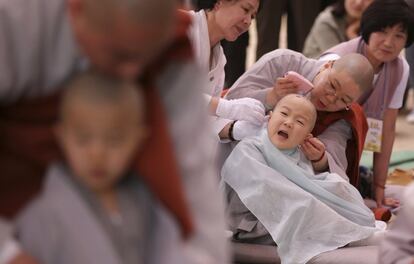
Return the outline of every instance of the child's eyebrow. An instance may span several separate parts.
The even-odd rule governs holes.
[[[285,108],[287,110],[291,110],[291,108],[285,105],[282,105],[281,108]]]
[[[298,118],[301,118],[305,120],[306,121],[310,120],[310,117],[309,117],[305,115],[298,114],[298,116],[297,114]]]

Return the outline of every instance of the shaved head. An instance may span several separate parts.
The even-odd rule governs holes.
[[[67,0],[71,27],[80,50],[88,58],[92,65],[105,74],[114,75],[122,78],[135,79],[144,71],[145,67],[160,55],[175,40],[177,30],[183,23],[176,9],[177,4],[176,0]]]
[[[172,22],[174,18],[175,11],[177,7],[177,1],[173,0],[77,0],[84,2],[85,10],[86,12],[93,22],[103,25],[110,26],[115,14],[120,13],[127,16],[128,19],[141,25],[157,25],[162,27]]]
[[[335,61],[332,68],[338,72],[346,71],[355,82],[358,86],[362,94],[364,94],[372,89],[372,84],[374,76],[374,72],[372,66],[366,57],[360,54],[355,53],[351,53],[346,55]]]
[[[108,105],[115,107],[122,107],[124,110],[128,120],[135,120],[141,122],[144,120],[144,111],[145,107],[144,102],[144,98],[141,90],[134,83],[113,78],[103,75],[93,71],[88,71],[90,72],[83,73],[71,80],[66,87],[62,101],[60,115],[61,121],[64,121],[70,111],[79,103],[86,104],[91,106]]]
[[[280,100],[275,107],[276,108],[278,104],[286,103],[289,104],[294,101],[299,102],[299,106],[307,112],[309,113],[309,118],[310,116],[309,122],[311,126],[311,128],[309,132],[314,128],[316,122],[317,116],[317,111],[314,105],[309,99],[302,95],[298,94],[289,94],[280,99]]]

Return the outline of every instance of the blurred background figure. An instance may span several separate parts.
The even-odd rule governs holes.
[[[405,49],[405,53],[407,61],[410,67],[409,77],[408,88],[406,92],[408,96],[408,94],[409,90],[414,91],[414,44]],[[413,123],[414,125],[414,107],[408,115],[407,115],[406,119],[409,123]],[[406,0],[406,1],[412,10],[414,10],[414,0]],[[412,96],[414,97],[414,92]]]
[[[340,43],[359,36],[360,20],[363,12],[373,0],[340,0],[327,8],[319,14],[314,23],[308,36],[307,36],[303,50],[304,55],[311,58],[318,58],[323,52]]]
[[[262,0],[261,7],[256,18],[258,39],[256,55],[256,60],[258,60],[262,55],[278,48],[279,44],[279,36],[281,24],[281,18],[283,14],[287,13],[287,48],[297,51],[302,51],[305,40],[316,17],[319,13],[321,9],[321,0],[315,0]]]
[[[151,248],[160,248],[172,264],[180,251],[170,252],[157,241],[157,230],[175,230],[171,228],[160,227],[160,223],[171,223],[172,219],[153,198],[147,186],[133,169],[133,161],[136,154],[141,151],[149,132],[145,116],[145,102],[142,89],[133,82],[126,82],[90,71],[76,77],[66,86],[60,109],[59,119],[55,127],[56,135],[64,157],[49,167],[42,192],[18,217],[16,229],[19,240],[23,248],[43,264],[63,263],[122,263],[126,264],[151,263],[158,254],[151,253]],[[166,232],[162,238],[167,241],[173,239],[170,243],[177,243],[177,237]],[[165,177],[166,185],[169,177]]]
[[[150,186],[151,191],[175,218],[175,229],[183,235],[180,245],[191,263],[197,263],[201,260],[213,259],[212,263],[226,263],[228,258],[227,246],[223,231],[225,227],[223,203],[220,199],[216,174],[209,161],[209,128],[206,122],[206,111],[201,106],[203,101],[199,89],[193,89],[205,84],[192,56],[191,47],[187,32],[191,20],[189,16],[177,12],[178,3],[174,0],[59,0],[51,2],[47,0],[27,1],[0,1],[0,19],[7,29],[1,31],[0,53],[9,55],[0,57],[0,125],[1,129],[0,146],[0,216],[12,218],[41,189],[44,173],[50,162],[60,156],[54,140],[52,127],[57,117],[59,101],[65,83],[77,74],[92,68],[106,75],[129,80],[139,81],[144,91],[148,124],[150,132],[141,152],[135,160],[134,169],[138,170],[144,181]],[[162,180],[167,177],[175,183],[173,188],[167,187]]]
[[[247,48],[249,44],[249,32],[245,32],[235,41],[232,42],[224,40],[222,42],[223,49],[226,56],[227,62],[225,66],[225,88],[230,88],[241,75],[245,72],[246,68]]]
[[[380,248],[379,264],[414,264],[414,184],[412,184],[405,189],[404,201],[403,205],[394,222],[392,222],[390,227]]]

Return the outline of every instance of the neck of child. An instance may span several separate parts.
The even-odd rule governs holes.
[[[116,190],[113,188],[108,188],[110,189],[101,190],[97,191],[96,194],[100,203],[102,207],[108,214],[112,214],[120,212],[119,211],[119,207]]]

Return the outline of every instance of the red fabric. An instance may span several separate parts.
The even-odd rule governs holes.
[[[315,127],[312,133],[314,136],[318,136],[325,131],[325,129],[335,122],[343,119],[347,121],[351,124],[352,130],[352,138],[347,142],[346,155],[348,162],[348,166],[346,172],[349,178],[351,184],[358,188],[359,182],[359,164],[363,149],[365,140],[366,134],[368,130],[368,126],[366,118],[362,108],[359,104],[354,103],[347,112],[346,110],[337,112],[318,112],[318,115]]]
[[[391,219],[392,215],[390,209],[386,208],[374,208],[370,210],[374,211],[373,212],[376,220],[380,220],[386,222],[387,222]]]
[[[25,204],[29,200],[40,190],[44,173],[49,161],[57,158],[58,154],[57,146],[55,144],[52,125],[56,119],[56,112],[59,100],[57,95],[34,100],[23,100],[10,106],[0,108],[0,215],[12,218]]]
[[[0,108],[0,215],[12,217],[40,190],[45,170],[49,162],[60,157],[53,133],[52,127],[57,117],[60,94],[52,96],[28,100],[22,100],[12,105]],[[185,197],[172,143],[168,131],[167,121],[161,101],[153,84],[156,77],[160,70],[171,61],[188,61],[192,56],[191,46],[186,34],[187,29],[190,23],[190,19],[186,13],[179,12],[176,39],[169,49],[165,51],[157,62],[149,68],[146,80],[145,92],[148,109],[148,119],[151,133],[150,137],[139,154],[136,162],[133,166],[144,179],[151,190],[176,218],[180,226],[184,237],[188,237],[193,232],[193,224]]]
[[[177,14],[179,22],[177,27],[175,40],[165,52],[161,54],[159,58],[155,63],[148,67],[147,72],[144,74],[145,78],[141,80],[146,88],[147,104],[149,108],[149,112],[148,120],[152,128],[150,137],[145,148],[145,155],[141,155],[136,166],[147,182],[151,190],[156,193],[161,202],[174,214],[182,228],[182,233],[184,237],[188,237],[192,232],[194,227],[185,197],[176,161],[174,156],[172,143],[168,132],[168,128],[163,107],[157,94],[154,82],[157,76],[170,61],[187,61],[193,56],[191,43],[186,33],[191,22],[191,18],[185,11],[178,11]]]

